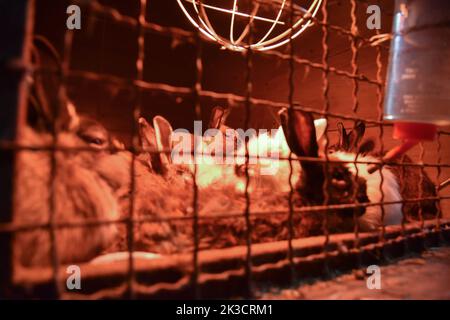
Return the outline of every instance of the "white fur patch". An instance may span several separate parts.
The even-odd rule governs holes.
[[[381,170],[378,170],[372,174],[369,174],[368,169],[369,165],[360,163],[356,164],[350,163],[345,164],[354,175],[358,172],[358,176],[367,180],[367,194],[371,203],[388,202],[394,202],[402,200],[397,179],[392,171],[385,167]],[[402,220],[402,206],[400,202],[395,204],[377,205],[367,207],[364,215],[359,218],[362,230],[373,230],[383,225],[382,218],[382,208],[384,208],[384,225],[389,225],[400,224]],[[342,161],[354,162],[355,158],[355,153],[337,152],[332,155]],[[366,162],[374,162],[380,160],[372,156],[359,156],[357,161]],[[382,184],[382,192],[379,190]],[[381,181],[383,175],[383,184]]]

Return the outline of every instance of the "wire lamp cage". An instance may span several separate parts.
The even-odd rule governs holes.
[[[190,6],[186,6],[185,1],[178,0],[178,4],[189,20],[198,30],[208,38],[221,44],[225,48],[237,51],[242,51],[248,49],[255,51],[264,51],[274,49],[286,44],[291,40],[296,38],[307,28],[312,24],[312,20],[320,9],[321,0],[317,0],[312,2],[308,9],[304,8],[293,3],[291,7],[293,15],[292,17],[286,9],[290,6],[290,2],[285,0],[277,2],[249,2],[253,6],[249,14],[244,14],[238,10],[238,2],[234,1],[231,10],[226,8],[218,7],[201,2],[191,1],[187,1]],[[247,37],[251,25],[247,24],[243,27],[239,36],[235,38],[236,28],[236,16],[248,17],[247,22],[260,21],[267,24],[267,31],[258,38],[253,34],[251,43],[243,44],[242,41]],[[231,16],[229,31],[229,36],[226,38],[218,34],[207,15],[207,10],[217,11]],[[264,16],[260,16],[258,12],[267,9],[267,5],[272,12],[276,12],[276,19],[270,19]],[[293,17],[292,26],[288,27],[288,23],[282,20],[288,21]],[[284,26],[284,30],[277,33],[277,27]],[[239,2],[240,7],[243,2]],[[191,10],[187,9],[192,6]]]
[[[56,71],[46,69],[31,60],[31,44],[33,36],[35,0],[15,0],[16,20],[4,19],[14,31],[2,42],[7,45],[2,50],[0,85],[2,104],[1,116],[2,132],[0,148],[1,156],[0,250],[3,263],[0,273],[1,295],[7,297],[43,297],[77,299],[134,298],[205,298],[256,297],[266,284],[291,285],[308,278],[330,276],[374,263],[381,263],[435,246],[448,244],[450,225],[444,214],[441,203],[450,198],[441,192],[429,198],[420,189],[418,197],[399,201],[405,210],[406,205],[432,201],[436,211],[432,219],[425,220],[426,212],[420,212],[418,222],[383,227],[373,232],[361,232],[356,225],[353,232],[334,234],[329,229],[328,213],[341,209],[355,209],[379,206],[384,212],[385,198],[380,187],[381,199],[378,203],[359,202],[354,194],[349,204],[329,204],[328,187],[324,186],[325,199],[321,205],[294,206],[295,185],[290,183],[283,211],[270,213],[286,226],[286,238],[280,241],[254,243],[255,225],[269,213],[253,211],[248,160],[244,165],[244,211],[225,215],[213,214],[206,216],[200,214],[199,203],[202,193],[195,172],[186,193],[192,194],[191,212],[181,217],[142,218],[133,213],[136,202],[135,165],[130,166],[131,193],[126,217],[113,220],[66,223],[61,226],[52,215],[54,202],[50,195],[50,220],[39,225],[19,224],[14,219],[16,202],[14,196],[17,165],[15,159],[19,151],[57,153],[58,147],[25,146],[17,142],[16,135],[25,124],[24,116],[29,94],[30,79],[36,74]],[[137,125],[144,109],[142,95],[149,92],[175,97],[190,98],[195,119],[202,119],[204,101],[240,108],[245,128],[249,128],[252,112],[260,108],[301,110],[324,119],[363,123],[379,130],[377,142],[384,153],[385,130],[392,125],[383,120],[383,98],[384,86],[382,52],[388,49],[385,43],[377,43],[372,48],[375,52],[376,77],[372,78],[360,72],[357,59],[362,47],[373,43],[358,32],[357,8],[363,4],[357,0],[350,0],[350,26],[344,27],[331,23],[330,0],[313,0],[308,7],[301,7],[290,1],[250,1],[254,5],[246,11],[235,3],[228,11],[213,1],[177,0],[180,8],[193,25],[189,30],[160,24],[151,20],[151,0],[133,0],[140,9],[135,16],[124,14],[104,1],[73,1],[92,17],[129,28],[131,37],[136,36],[135,78],[127,79],[94,71],[81,71],[72,67],[73,42],[77,32],[89,32],[84,30],[65,30],[60,70],[61,83],[59,93],[64,94],[69,79],[76,77],[92,83],[102,83],[132,90],[135,98],[132,113],[133,143],[128,148],[135,164],[140,148]],[[179,222],[190,230],[191,246],[189,250],[153,259],[128,258],[105,265],[81,263],[83,290],[70,290],[66,288],[67,266],[58,262],[58,242],[54,233],[60,230],[117,224],[127,230],[126,247],[131,254],[136,248],[133,232],[136,226],[145,222],[156,224]],[[146,43],[148,33],[174,41],[191,43],[196,49],[192,62],[195,82],[191,88],[147,81],[144,76],[144,67],[149,61]],[[202,52],[205,46],[221,46],[245,63],[245,94],[209,90],[203,87],[204,56]],[[254,59],[260,55],[271,57],[288,64],[288,97],[278,100],[261,99],[253,96]],[[19,268],[14,261],[14,235],[37,229],[47,232],[50,243],[51,264],[37,272],[31,268]],[[297,88],[295,73],[299,65],[321,72],[321,86],[324,103],[320,109],[308,107],[295,101],[294,93]],[[227,219],[239,219],[242,229],[238,245],[222,248],[203,247],[201,229]],[[425,161],[426,149],[421,143],[419,163],[401,162],[396,166],[421,170],[430,169],[437,174],[433,178],[438,185],[446,179],[441,172],[450,167],[443,150],[448,145],[450,132],[440,129],[436,143],[437,156],[433,162]],[[347,37],[350,43],[350,71],[330,65],[329,37],[332,32]],[[295,46],[302,44],[302,33],[312,27],[321,29],[321,62],[311,61],[296,54]],[[345,114],[333,112],[330,91],[330,77],[352,82],[351,104]],[[304,238],[295,234],[296,223],[309,213],[323,214],[323,234]],[[362,84],[376,89],[377,118],[371,119],[360,117],[359,93]],[[232,21],[221,34],[209,15],[212,11],[226,14]],[[64,152],[93,152],[97,151],[65,148]],[[267,24],[265,29],[252,30],[257,23]],[[332,160],[326,157],[318,161],[332,166]],[[332,147],[330,139],[325,139],[325,150]],[[272,7],[271,18],[261,14]],[[330,127],[324,133],[331,138],[334,129]],[[238,25],[238,16],[247,19],[246,23]],[[355,157],[350,163],[364,162]],[[165,154],[167,150],[150,151]],[[285,159],[294,162],[292,155]]]

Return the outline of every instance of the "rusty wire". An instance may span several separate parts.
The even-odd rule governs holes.
[[[137,142],[136,124],[141,112],[141,94],[144,89],[168,95],[194,96],[194,106],[195,116],[201,120],[201,99],[210,99],[216,101],[225,101],[232,107],[239,105],[245,105],[245,130],[248,127],[252,108],[259,106],[267,106],[278,109],[286,107],[305,111],[328,118],[332,117],[355,121],[361,120],[379,128],[379,140],[383,152],[384,127],[391,124],[383,120],[383,88],[381,51],[384,46],[376,46],[377,54],[376,59],[377,71],[376,80],[359,73],[358,64],[359,41],[367,43],[368,39],[362,37],[357,33],[356,0],[351,0],[351,30],[329,24],[328,17],[327,0],[322,3],[322,20],[311,18],[322,28],[322,61],[318,63],[296,56],[293,43],[289,41],[289,54],[284,54],[277,51],[257,52],[261,55],[289,61],[289,90],[288,103],[260,99],[252,97],[252,57],[254,53],[250,49],[245,52],[246,65],[246,96],[241,96],[230,93],[221,93],[202,89],[202,39],[197,32],[191,32],[172,27],[164,27],[146,20],[147,0],[140,0],[140,11],[138,19],[121,14],[118,10],[101,4],[97,1],[92,1],[87,4],[95,15],[102,16],[138,29],[138,56],[136,62],[137,79],[124,79],[111,75],[70,69],[70,59],[73,37],[73,31],[66,31],[61,72],[62,82],[59,96],[65,95],[65,82],[72,77],[93,81],[105,81],[121,87],[134,87],[136,94],[136,102],[133,109],[133,143],[129,151],[142,151]],[[249,192],[250,177],[248,173],[248,143],[246,140],[246,186],[245,190],[246,204],[244,212],[213,216],[198,216],[198,188],[196,180],[197,166],[195,165],[193,180],[193,217],[168,217],[164,218],[136,217],[134,213],[134,189],[135,152],[132,155],[130,212],[128,217],[123,219],[86,221],[82,223],[57,223],[54,218],[54,206],[53,191],[50,201],[50,222],[38,225],[19,225],[12,223],[0,223],[0,233],[22,232],[41,228],[49,230],[52,250],[52,264],[55,284],[58,291],[58,297],[62,295],[58,274],[59,266],[55,230],[84,226],[125,223],[128,230],[129,269],[127,289],[132,298],[134,291],[135,272],[132,254],[134,244],[133,229],[135,223],[183,220],[192,220],[194,233],[193,268],[192,280],[195,290],[195,297],[199,298],[198,281],[200,272],[198,262],[199,243],[198,234],[198,223],[200,219],[227,219],[231,217],[245,218],[247,230],[246,240],[247,252],[245,269],[250,295],[252,291],[251,221],[249,216],[286,214],[286,211],[274,212],[251,212]],[[144,79],[145,47],[145,36],[147,32],[168,36],[175,40],[193,43],[196,48],[196,80],[193,88],[173,86],[161,83],[147,82]],[[437,167],[436,178],[439,184],[442,168],[449,168],[450,164],[442,163],[440,139],[442,135],[449,136],[450,132],[439,130],[437,144],[438,159],[436,163],[424,162],[425,151],[422,143],[420,146],[420,163],[382,163],[382,165],[397,165],[403,168],[409,166],[418,166],[421,171],[418,198],[385,202],[382,188],[384,179],[381,169],[381,200],[377,203],[359,203],[353,194],[354,204],[329,205],[328,175],[325,173],[325,182],[323,187],[324,199],[323,205],[294,208],[292,201],[294,190],[291,180],[293,174],[292,157],[277,159],[290,161],[290,172],[288,259],[294,279],[294,254],[292,244],[294,238],[293,225],[293,215],[308,212],[325,211],[324,230],[325,240],[323,249],[326,257],[329,243],[328,212],[335,209],[354,208],[380,206],[384,222],[384,205],[399,203],[403,204],[433,200],[437,206],[436,227],[440,224],[441,200],[450,198],[437,193],[436,197],[424,197],[422,187],[424,167]],[[294,101],[294,77],[296,64],[311,67],[322,71],[324,102],[323,108],[319,111],[299,104]],[[329,89],[329,77],[330,73],[352,80],[353,115],[347,115],[330,112]],[[338,32],[348,37],[351,42],[351,72],[344,71],[328,65],[329,49],[328,45],[329,29]],[[359,82],[375,85],[377,89],[377,100],[378,120],[362,119],[357,115]],[[0,141],[0,149],[52,151],[52,177],[55,177],[55,151],[60,150],[70,152],[86,151],[99,152],[90,148],[64,148],[56,145],[56,137],[54,132],[53,146],[47,148],[34,146],[22,146],[16,143]],[[330,163],[339,162],[328,158],[329,153],[325,152],[325,159],[297,157],[302,160],[323,163],[326,171]],[[329,149],[328,120],[325,132],[325,151]],[[357,249],[359,247],[359,230],[355,222],[355,236]],[[29,70],[38,71],[40,67],[26,65],[17,67]],[[383,222],[380,238],[382,244],[385,240],[385,226]],[[374,162],[359,161],[357,155],[353,163],[357,169],[357,163],[369,164]],[[424,226],[422,209],[419,205],[419,213],[422,230]],[[294,12],[291,2],[290,29]],[[170,152],[170,150],[144,150],[151,152]],[[405,225],[402,221],[402,231],[405,235]],[[355,180],[359,178],[357,170]],[[250,38],[252,28],[250,24]]]
[[[406,225],[407,221],[406,216],[406,208],[404,204],[402,204],[402,209],[401,207],[402,215],[401,229],[402,235],[403,237],[407,237],[406,232]],[[405,168],[406,167],[402,166],[400,168],[401,172],[400,173],[400,177],[401,181],[404,181],[405,177]],[[404,241],[404,248],[405,252],[409,252],[409,248],[408,241]],[[403,183],[400,190],[401,194],[405,193],[406,188],[406,184]],[[403,164],[405,160],[405,156],[404,154],[401,158],[400,163]]]
[[[327,130],[329,125],[328,116],[330,107],[329,94],[329,81],[328,72],[326,69],[322,74],[322,83],[324,100],[323,109],[324,117],[326,121],[325,131],[324,135],[325,139],[325,160],[323,168],[324,175],[323,192],[324,196],[323,201],[323,205],[327,208],[330,200],[328,171],[330,161],[328,151],[330,143]],[[323,23],[321,24],[322,28],[322,37],[321,41],[323,54],[322,55],[322,63],[328,70],[329,49],[328,45],[329,37],[328,28],[325,26],[328,22],[328,0],[324,0],[322,4],[322,18]],[[324,243],[325,263],[326,274],[330,274],[328,262],[328,246],[330,239],[328,212],[327,210],[323,222],[323,229],[325,237]]]
[[[378,140],[380,144],[380,154],[384,154],[384,140],[383,142],[384,134],[384,126],[380,123],[383,119],[384,114],[383,107],[383,88],[380,84],[377,87],[377,107],[378,119],[380,122],[379,127],[379,131]],[[381,51],[379,47],[377,47],[376,56],[377,75],[376,76],[378,81],[382,81],[382,70]],[[380,179],[380,192],[381,196],[380,201],[382,204],[384,201],[385,195],[383,187],[384,181],[384,177],[383,168],[386,163],[381,159]],[[380,237],[380,242],[384,244],[385,238],[385,224],[384,220],[385,216],[385,209],[384,205],[380,205],[381,215],[381,221],[382,223]],[[376,30],[377,34],[379,34],[379,30]]]
[[[419,197],[423,197],[423,191],[424,193],[423,186],[425,172],[424,171],[424,167],[418,167],[420,168],[419,187]],[[420,142],[419,145],[420,148],[419,163],[423,163],[425,155],[425,150],[423,142]],[[419,206],[419,210],[418,213],[421,224],[421,227],[423,230],[424,226],[424,221],[423,210],[422,206]]]
[[[194,288],[194,294],[195,298],[199,299],[201,294],[200,292],[198,283],[200,271],[199,268],[198,256],[199,248],[199,220],[198,197],[197,173],[198,168],[195,160],[194,162],[193,185],[193,238],[194,243],[193,260],[193,269],[192,280]],[[192,91],[194,98],[194,111],[196,119],[201,119],[202,114],[200,98],[199,94],[202,89],[202,76],[203,72],[202,51],[202,43],[197,32],[196,43],[196,59],[195,63],[196,67],[196,79],[194,87]]]
[[[112,152],[123,151],[136,152],[146,152],[150,154],[159,154],[163,153],[171,155],[171,150],[167,149],[158,150],[149,148],[135,147],[136,148],[130,147],[118,150],[117,148],[95,148],[87,146],[83,147],[48,146],[28,145],[24,145],[19,143],[3,141],[0,141],[0,149],[6,150],[27,151],[50,151],[52,152],[57,151],[69,153],[88,152],[98,153],[107,151]],[[445,163],[433,162],[413,163],[415,162],[404,163],[392,161],[386,161],[382,163],[387,166],[412,167],[431,167],[450,168],[450,164]],[[349,162],[345,160],[333,159],[326,159],[302,156],[297,156],[295,160],[301,160],[307,162],[316,162],[320,163],[324,162],[335,163],[340,163],[344,164]],[[353,161],[350,163],[372,165],[381,163],[381,161],[359,160]],[[289,157],[258,156],[259,159],[274,160],[282,160],[289,161]],[[210,155],[207,153],[197,152],[196,155]],[[236,159],[244,157],[242,156],[236,156]],[[302,110],[304,109],[294,108],[294,110]],[[256,157],[250,156],[250,160]],[[190,155],[195,155],[193,151]]]
[[[358,54],[359,52],[357,39],[352,37],[351,40],[351,51],[352,55],[351,60],[352,74],[356,74],[359,72],[358,65]],[[353,84],[352,97],[352,104],[353,102],[352,111],[356,117],[357,115],[359,104],[358,94],[359,90],[359,84],[357,80],[353,77],[352,86]],[[356,0],[351,0],[351,9],[350,13],[351,21],[351,31],[354,33],[358,33],[357,18],[357,5]],[[353,216],[354,225],[355,243],[355,248],[359,251],[360,244],[359,233],[359,227],[357,211],[354,209]],[[356,162],[357,162],[359,154],[360,153],[356,152],[354,160],[355,175],[353,178],[353,182],[354,186],[357,186],[359,175],[359,168]],[[358,192],[357,188],[354,188],[352,198],[354,203],[358,203],[357,192]],[[358,251],[358,267],[361,265],[361,255]],[[354,124],[355,129],[356,127],[357,121],[355,119]]]
[[[347,204],[336,204],[298,207],[294,210],[294,214],[300,214],[310,212],[316,212],[347,209],[364,208],[375,206],[396,204],[417,203],[433,200],[438,202],[441,200],[450,200],[450,196],[437,196],[435,197],[429,197],[410,199],[406,199],[399,201],[391,201],[367,203]],[[53,226],[54,229],[77,228],[85,226],[98,226],[112,224],[126,223],[129,219],[126,218],[108,220],[106,219],[88,219],[84,222],[69,222],[55,223]],[[2,223],[0,226],[0,233],[13,233],[30,231],[36,229],[49,229],[49,223],[42,223],[34,224]],[[169,217],[163,218],[138,217],[133,219],[134,223],[151,222],[164,222],[190,220],[193,218],[191,217]],[[230,213],[211,216],[199,216],[198,220],[218,220],[232,218],[242,218],[243,216],[242,212],[230,212]],[[286,211],[255,211],[251,212],[252,216],[259,217],[273,215],[286,215]]]
[[[294,251],[292,242],[295,236],[294,231],[294,224],[293,220],[294,216],[294,210],[293,199],[295,192],[294,186],[292,181],[293,173],[294,168],[292,162],[292,151],[290,151],[288,156],[289,160],[289,194],[288,199],[289,213],[288,217],[289,221],[288,226],[289,226],[288,245],[288,258],[290,266],[291,277],[292,281],[296,281],[296,276],[294,260]],[[289,108],[293,109],[294,105],[294,96],[295,86],[294,82],[295,72],[295,67],[294,54],[295,50],[293,40],[291,37],[288,44],[289,46],[289,76],[288,81],[289,89],[288,96]],[[293,21],[294,15],[293,7],[293,3],[291,0],[290,5],[290,16],[289,18],[291,33],[293,32]]]
[[[248,145],[249,140],[244,138],[245,152],[245,205],[244,214],[246,229],[246,257],[245,270],[247,290],[247,297],[252,299],[254,292],[252,278],[252,227],[250,215],[251,214],[250,210],[251,202],[249,192],[250,183],[249,164],[249,158],[250,160]],[[244,130],[247,130],[250,126],[252,104],[251,99],[253,91],[252,77],[253,65],[253,50],[250,49],[245,52],[246,67],[245,76],[245,81],[246,85],[244,125]],[[248,26],[249,24],[249,42],[251,42],[253,34],[253,22],[249,16]]]
[[[167,27],[158,25],[158,24],[146,22],[143,26],[146,31],[161,35],[168,36],[175,40],[193,43],[195,42],[195,32],[191,32],[174,27]],[[100,15],[104,15],[109,18],[119,23],[123,23],[129,26],[134,27],[138,26],[135,18],[121,14],[118,10],[101,4],[96,1],[91,1],[89,5],[93,12]],[[326,68],[329,71],[350,78],[355,77],[361,80],[366,80],[368,83],[377,84],[376,80],[371,80],[364,75],[356,74],[352,74],[329,66],[325,66],[319,63],[315,63],[305,59],[301,59],[300,57],[294,56],[294,62],[305,65],[313,68],[322,69]],[[358,35],[354,34],[350,31],[338,26],[334,26],[321,22],[315,18],[305,18],[308,19],[312,19],[323,27],[326,28],[330,28],[347,36],[368,41],[370,40],[362,38]],[[259,55],[275,56],[281,59],[288,60],[291,58],[289,56],[273,50],[268,50],[270,51],[258,52]]]
[[[437,209],[436,218],[436,227],[439,232],[440,230],[440,217],[442,212],[441,205],[441,200],[436,200],[435,203]],[[442,164],[441,149],[442,149],[441,140],[441,133],[439,132],[438,131],[436,140],[437,148],[438,159],[437,160],[438,164]],[[436,179],[437,184],[439,184],[441,180],[441,166],[437,166]],[[436,194],[437,198],[438,197],[439,199],[441,190],[438,187]],[[442,235],[443,234],[439,233],[441,236],[441,242],[443,242]]]
[[[130,170],[130,204],[126,226],[127,228],[127,241],[129,256],[128,261],[127,286],[127,293],[130,298],[134,298],[135,270],[134,261],[132,253],[134,250],[134,216],[136,181],[135,183],[136,156],[133,151],[132,156]],[[138,32],[138,37],[137,41],[138,45],[138,52],[135,64],[137,81],[142,81],[144,77],[145,49],[145,34],[143,26],[146,22],[147,0],[139,0],[139,14],[137,22]],[[141,114],[142,92],[136,87],[135,94],[135,102],[133,106],[132,127],[132,149],[139,145],[139,139],[136,125]]]
[[[150,82],[135,80],[124,79],[119,77],[107,74],[103,74],[82,70],[69,70],[68,78],[79,78],[91,81],[100,82],[105,82],[109,84],[113,84],[123,88],[127,88],[135,86],[143,90],[165,94],[169,96],[190,96],[192,91],[190,87],[179,87],[161,83]],[[392,126],[392,123],[384,120],[376,120],[358,117],[351,115],[338,113],[329,111],[326,113],[322,110],[318,110],[308,106],[302,105],[294,101],[294,109],[309,112],[315,115],[342,119],[343,120],[360,120],[368,124],[379,127],[380,125],[385,126]],[[230,108],[235,108],[241,105],[245,105],[246,98],[237,94],[216,92],[208,90],[202,90],[198,93],[200,98],[213,100],[217,102],[227,103]],[[253,106],[266,107],[270,107],[276,109],[289,108],[289,103],[251,97],[250,100]],[[443,135],[450,135],[450,132],[442,129],[437,132]],[[330,68],[323,68],[322,72],[331,72]],[[37,70],[30,65],[25,69],[33,70]],[[378,86],[382,88],[384,83],[380,82]],[[362,78],[358,80],[368,82]],[[327,131],[333,131],[332,129]]]
[[[49,191],[50,189],[49,205],[49,224],[48,224],[50,239],[50,249],[54,286],[55,284],[56,296],[59,298],[63,296],[64,289],[62,284],[59,280],[59,268],[60,264],[58,254],[58,242],[56,238],[56,215],[55,210],[56,206],[55,193],[55,178],[57,174],[56,157],[56,152],[51,152],[51,164],[49,184],[50,182]],[[58,98],[60,103],[64,103],[66,100],[66,86],[67,74],[70,69],[71,53],[74,35],[72,30],[66,30],[64,34],[64,42],[63,53],[61,59],[61,65],[58,92]],[[52,147],[55,148],[57,141],[57,135],[56,122],[53,122],[51,130],[52,140]]]

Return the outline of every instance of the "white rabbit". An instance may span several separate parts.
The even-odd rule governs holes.
[[[272,134],[264,133],[250,139],[247,146],[247,150],[250,160],[249,170],[253,185],[250,191],[257,188],[269,188],[276,192],[290,192],[289,178],[292,165],[292,171],[291,182],[293,187],[298,180],[301,172],[301,167],[295,154],[291,153],[283,131],[281,126],[277,129],[272,131]],[[316,119],[314,123],[317,141],[321,147],[323,144],[323,137],[326,127],[326,119]],[[246,155],[246,145],[242,143],[237,151],[237,155],[241,160]],[[240,180],[237,186],[242,192],[245,187],[245,181]],[[246,167],[241,164],[239,172],[242,176]],[[292,161],[287,160],[290,154]]]

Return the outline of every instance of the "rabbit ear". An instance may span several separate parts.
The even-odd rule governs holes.
[[[365,131],[365,123],[359,120],[355,123],[354,127],[348,136],[348,150],[351,151],[356,150],[360,142],[364,135]]]
[[[41,36],[35,36],[33,44],[33,53],[34,63],[40,68],[45,68],[46,72],[37,71],[34,76],[34,81],[32,89],[32,96],[39,115],[44,118],[47,127],[51,129],[54,123],[57,131],[62,130],[76,130],[75,124],[79,123],[79,118],[76,112],[75,106],[71,104],[64,92],[60,90],[61,82],[61,78],[60,74],[61,68],[61,61],[58,53],[54,46],[45,38]]]
[[[219,106],[217,106],[213,108],[210,119],[209,124],[209,128],[221,129],[221,127],[225,126],[225,123],[230,112],[230,110]]]
[[[344,126],[342,122],[338,122],[337,124],[339,137],[338,145],[339,149],[344,150],[348,150],[348,137]]]
[[[163,175],[167,172],[167,168],[168,160],[165,154],[156,152],[161,150],[158,145],[157,133],[153,126],[147,122],[145,118],[141,117],[139,120],[139,130],[142,149],[147,150],[143,152],[150,152],[149,156],[151,168],[157,173]]]
[[[313,116],[309,113],[299,110],[294,110],[291,108],[282,110],[279,114],[286,140],[291,151],[300,157],[307,157],[318,158],[318,143],[316,137],[316,131]],[[322,193],[324,178],[324,173],[323,166],[319,163],[300,158],[300,162],[302,169],[302,174],[300,179],[297,183],[296,188],[305,199],[317,199],[320,204],[322,197]]]
[[[161,150],[165,149],[170,150],[171,148],[171,138],[173,131],[173,129],[171,125],[164,117],[160,116],[157,116],[153,118],[153,124],[155,129],[156,135],[157,144],[160,151]]]
[[[138,121],[141,146],[144,150],[148,149],[157,150],[157,146],[156,133],[153,127],[147,122],[145,118],[141,117],[140,117]]]
[[[80,124],[81,122],[80,117],[77,112],[75,105],[71,102],[67,100],[68,101],[62,104],[59,108],[56,121],[56,126],[57,130],[61,130],[75,132],[80,128]]]
[[[153,124],[155,129],[157,146],[159,151],[163,151],[163,150],[167,151],[172,149],[172,140],[171,142],[172,137],[173,129],[171,125],[168,120],[161,116],[157,116],[153,118]],[[166,153],[161,153],[160,155],[165,158],[164,163],[170,163],[170,157],[168,157]]]
[[[314,120],[314,124],[316,133],[316,140],[319,141],[323,136],[326,130],[327,126],[327,120],[324,118],[319,118],[321,119]]]
[[[300,110],[293,110],[289,108],[281,110],[279,114],[286,140],[290,148],[297,156],[310,157],[318,157],[318,145],[316,137],[316,130],[314,124],[314,120],[311,114]]]

